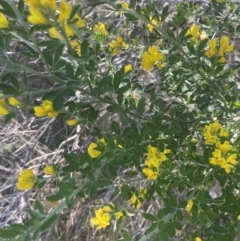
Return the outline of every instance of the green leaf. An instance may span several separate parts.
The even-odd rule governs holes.
[[[168,36],[174,40],[175,40],[175,36],[173,31],[169,28],[168,30],[167,28],[167,32]]]
[[[5,14],[12,18],[16,18],[16,15],[10,4],[3,0],[0,0],[0,5],[2,6],[1,13],[2,11],[4,15]]]
[[[143,213],[143,217],[148,220],[153,221],[157,221],[157,219],[154,215],[147,213]]]
[[[116,121],[113,121],[111,125],[111,128],[112,132],[113,132],[118,135],[122,134],[121,133],[120,127]]]
[[[163,22],[166,18],[168,15],[169,5],[167,5],[163,8],[161,16],[161,22]]]
[[[3,229],[5,228],[1,228],[0,231],[0,237],[3,238],[13,238],[18,236],[19,235],[23,234],[26,230],[26,228],[21,224],[11,224],[10,227]]]
[[[35,208],[42,214],[44,214],[44,208],[40,201],[37,199],[35,202]]]
[[[0,84],[0,90],[2,90],[2,93],[5,95],[18,95],[19,91],[18,93],[18,90],[17,90],[11,86],[10,86],[6,84]]]
[[[56,111],[61,110],[63,105],[64,99],[63,94],[61,93],[59,94],[54,98],[52,102],[53,104],[53,109]]]
[[[42,231],[53,226],[54,223],[58,220],[59,216],[59,214],[53,214],[53,216],[50,212],[47,216],[51,216],[51,217],[47,219],[44,223],[41,223],[41,226],[38,226],[38,231]]]
[[[72,152],[73,153],[65,153],[63,154],[66,161],[71,165],[77,167],[79,167],[79,158],[76,154]]]
[[[54,62],[53,60],[55,66],[56,62],[57,63],[62,55],[65,45],[64,44],[60,44],[56,49],[54,55]]]
[[[63,195],[61,192],[59,192],[53,195],[47,196],[46,199],[47,201],[52,202],[56,202],[62,199],[63,199],[64,196]]]
[[[117,91],[122,80],[124,75],[123,69],[122,69],[118,71],[117,71],[115,75],[114,74],[113,84],[114,90]]]
[[[121,112],[120,117],[120,121],[121,119],[122,124],[124,124],[124,125],[129,123],[131,119],[130,119],[126,113],[127,112]]]
[[[4,49],[4,42],[1,32],[0,34],[0,47],[3,51]]]
[[[117,176],[117,172],[115,167],[111,164],[108,164],[107,168],[112,177],[115,178]]]
[[[22,15],[22,13],[24,9],[24,1],[23,0],[19,0],[18,5],[18,10]]]
[[[132,14],[128,13],[124,13],[125,16],[128,21],[136,21],[139,19],[136,17]]]
[[[48,51],[50,50],[44,49],[43,48],[42,53],[43,57],[45,61],[46,61],[49,66],[53,66],[53,59],[52,54]]]
[[[84,40],[81,44],[81,53],[82,57],[84,57],[88,56],[89,48],[89,41],[88,40]]]
[[[191,42],[187,42],[187,47],[189,51],[191,54],[195,55],[196,53],[195,49],[192,43]]]
[[[160,232],[159,235],[161,239],[159,240],[164,241],[169,241],[169,238],[168,233],[164,232]]]

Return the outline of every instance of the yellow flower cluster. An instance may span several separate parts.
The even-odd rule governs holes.
[[[21,173],[18,178],[17,187],[20,190],[25,190],[32,189],[36,182],[37,182],[37,178],[36,177],[31,169],[24,169]]]
[[[233,51],[233,45],[229,45],[229,38],[226,36],[222,36],[220,40],[219,47],[218,51],[217,48],[217,40],[218,39],[214,38],[208,41],[208,45],[209,49],[205,52],[205,56],[208,58],[213,58],[211,57],[217,56],[218,58],[218,62],[221,63],[225,63],[226,61],[224,54]]]
[[[145,165],[148,166],[142,170],[142,171],[149,180],[155,180],[158,178],[160,169],[160,164],[165,161],[167,160],[167,158],[166,154],[170,153],[171,151],[170,149],[166,149],[162,152],[159,152],[157,148],[150,145],[148,147],[147,157],[145,161]]]
[[[142,187],[139,194],[138,194],[134,192],[132,196],[128,201],[128,202],[132,207],[136,208],[140,208],[142,204],[142,200],[144,199],[147,192],[147,189],[143,188]]]
[[[214,152],[212,152],[212,156],[209,161],[211,163],[209,164],[218,165],[225,170],[226,173],[230,173],[232,168],[236,165],[237,161],[237,155],[236,153],[232,154],[228,153],[232,148],[232,144],[231,146],[228,141],[225,141],[224,143],[219,146],[219,148],[216,148]]]
[[[209,160],[210,164],[217,165],[224,169],[226,173],[230,173],[232,168],[236,165],[237,161],[237,153],[231,154],[228,152],[231,151],[232,147],[228,140],[221,143],[221,137],[224,138],[228,137],[229,135],[228,131],[224,128],[222,126],[218,121],[216,121],[211,124],[205,126],[205,130],[203,134],[206,140],[205,141],[206,144],[214,144],[216,148],[215,149],[213,153],[212,151],[212,156]]]
[[[154,26],[158,27],[156,26],[158,26],[158,21],[154,18],[151,16],[150,15],[149,20],[151,23],[152,24],[147,24],[147,29],[148,27],[149,32],[153,32]]]
[[[115,56],[117,55],[122,48],[126,48],[127,46],[125,42],[123,40],[121,36],[117,36],[116,40],[110,43],[109,42],[109,46],[112,50],[112,55]]]
[[[199,30],[200,30],[199,26],[198,26],[194,24],[194,25],[191,26],[188,30],[186,34],[186,36],[189,35],[193,36],[190,38],[191,41],[196,42],[201,35]]]
[[[11,112],[8,107],[6,102],[5,99],[1,98],[3,99],[0,99],[0,116],[4,116],[10,113]],[[9,105],[13,106],[14,107],[18,107],[22,106],[22,103],[20,101],[13,97],[9,97],[8,99]],[[2,96],[0,93],[0,97]]]
[[[105,24],[101,22],[96,22],[98,23],[94,25],[93,28],[93,32],[98,35],[105,36],[109,35],[108,34],[107,30],[106,29]]]
[[[40,117],[48,116],[50,118],[56,117],[58,115],[58,111],[57,113],[53,108],[53,105],[51,101],[47,100],[44,100],[43,104],[40,106],[36,106],[33,108],[35,113],[35,116]]]
[[[219,122],[220,121],[214,121],[214,122],[210,124],[205,126],[205,131],[204,129],[203,135],[205,138],[205,143],[208,144],[213,144],[217,147],[219,147],[221,143],[220,141],[220,137],[228,137],[229,134],[227,130],[224,128],[222,126]]]
[[[117,211],[116,211],[111,207],[108,205],[109,206],[105,206],[102,208],[95,210],[95,217],[91,219],[91,223],[96,226],[97,226],[97,229],[104,229],[108,226],[110,225],[111,218],[111,214],[114,214],[116,219],[117,220],[118,220],[123,216],[123,212],[121,210]]]
[[[185,209],[187,212],[190,212],[192,208],[194,203],[193,202],[191,199],[189,201],[188,199],[187,205]]]
[[[163,68],[164,66],[163,62],[164,60],[164,55],[160,52],[158,50],[157,46],[152,46],[148,48],[148,51],[144,51],[143,55],[142,56],[142,68],[146,71],[150,71],[152,70],[154,65],[155,65],[159,68]]]
[[[77,13],[72,19],[72,23],[69,23],[69,19],[72,12],[72,8],[66,0],[61,0],[60,7],[57,7],[56,0],[24,0],[26,4],[30,7],[28,9],[29,13],[28,20],[29,23],[35,25],[50,25],[50,27],[48,31],[51,38],[62,39],[62,35],[59,30],[59,27],[63,29],[67,37],[71,37],[77,34],[78,28],[83,28],[86,24],[86,20],[81,18]],[[70,41],[70,44],[77,54],[80,54],[81,48],[81,42],[74,40],[76,41]],[[55,28],[56,24],[52,18],[53,15],[57,16],[57,23],[58,27]]]

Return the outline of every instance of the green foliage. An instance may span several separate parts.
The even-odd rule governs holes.
[[[238,159],[239,133],[239,116],[237,112],[240,105],[237,82],[237,72],[240,65],[238,57],[232,64],[229,60],[233,50],[233,38],[238,37],[240,28],[236,21],[240,8],[228,2],[219,3],[214,0],[202,6],[197,2],[180,2],[171,14],[170,4],[158,10],[156,1],[148,1],[144,6],[133,0],[128,7],[111,1],[103,1],[113,10],[119,13],[125,25],[118,26],[114,33],[110,26],[106,28],[107,23],[95,22],[90,19],[82,20],[80,14],[81,6],[77,5],[72,8],[64,24],[57,20],[64,13],[55,14],[55,8],[48,12],[43,4],[40,8],[46,19],[46,23],[27,23],[29,15],[22,0],[18,2],[1,0],[0,4],[8,25],[1,27],[0,48],[6,58],[2,61],[7,67],[2,73],[0,83],[0,115],[5,117],[5,123],[10,122],[20,110],[28,110],[37,117],[55,118],[65,123],[74,131],[77,125],[86,125],[92,140],[79,155],[73,151],[63,152],[64,166],[53,165],[54,174],[44,173],[52,176],[47,178],[42,175],[36,175],[33,188],[41,190],[45,184],[55,180],[57,184],[56,192],[46,197],[47,202],[57,202],[57,207],[48,213],[44,210],[44,206],[37,198],[34,208],[27,209],[28,217],[22,224],[12,224],[5,228],[0,229],[0,237],[4,240],[15,238],[26,241],[30,237],[37,240],[41,232],[53,226],[57,221],[64,206],[71,210],[77,198],[86,198],[96,201],[101,190],[112,189],[120,198],[107,209],[98,209],[112,219],[115,213],[116,222],[130,218],[130,213],[139,209],[149,228],[140,241],[151,240],[173,240],[180,232],[181,240],[223,240],[233,240],[239,236],[239,227],[240,200],[238,191],[240,180]],[[8,52],[14,41],[25,43],[26,49],[20,56],[27,56],[34,60],[41,59],[46,71],[38,71],[22,63],[20,57],[14,59]],[[32,74],[52,81],[55,85],[52,89],[31,91],[31,78]],[[154,203],[155,200],[161,200],[161,205],[155,213],[148,212],[142,203]],[[134,62],[130,59],[119,65],[115,62],[120,53],[134,53]],[[108,121],[105,129],[98,123],[99,118],[105,109]],[[101,220],[104,227],[111,225],[95,211],[94,226]],[[133,241],[129,232],[124,232],[119,240]],[[12,104],[11,97],[21,98],[24,104]],[[131,32],[128,37],[123,32],[125,26],[129,26]],[[145,179],[145,186],[141,188],[135,183]],[[38,32],[45,36],[40,41],[34,34]],[[212,193],[211,188],[216,184],[219,191]],[[94,5],[101,5],[100,1],[89,1]],[[128,62],[135,63],[128,71]],[[57,32],[51,33],[50,27],[54,27]],[[118,211],[122,211],[122,216],[117,218]],[[80,101],[79,93],[85,97]],[[32,188],[26,185],[23,190]]]

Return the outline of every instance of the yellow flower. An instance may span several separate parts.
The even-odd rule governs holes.
[[[187,35],[191,35],[192,37],[190,39],[191,41],[196,42],[200,36],[201,35],[199,31],[199,26],[198,26],[194,24],[194,25],[191,26],[188,30],[186,34]]]
[[[52,38],[59,39],[61,38],[61,35],[55,27],[51,27],[53,28],[48,29],[49,36]]]
[[[60,13],[58,18],[58,22],[62,23],[63,22],[67,21],[68,20],[70,16],[72,11],[72,7],[64,0],[62,0],[60,4]]]
[[[18,178],[17,187],[19,190],[23,190],[32,189],[35,184],[37,180],[37,179],[32,170],[30,169],[24,169],[21,173]]]
[[[57,172],[56,171],[53,166],[46,166],[43,171],[44,171],[44,173],[49,175],[53,175]]]
[[[48,115],[49,118],[52,118],[57,116],[58,114],[53,108],[52,102],[48,100],[45,100],[42,105],[43,106],[36,106],[34,107],[35,115],[38,117],[43,117],[47,115]]]
[[[225,0],[216,0],[217,3],[224,3]]]
[[[24,2],[30,6],[36,7],[40,7],[41,5],[40,1],[38,0],[24,0]]]
[[[116,221],[117,220],[118,220],[123,216],[123,212],[121,211],[117,211],[119,212],[115,212]]]
[[[97,226],[97,229],[104,229],[108,226],[110,225],[110,214],[105,212],[104,211],[101,207],[100,209],[96,210],[95,213],[95,217],[91,219],[92,224]]]
[[[240,215],[239,214],[237,218],[238,218],[239,221],[240,219]]]
[[[113,212],[112,208],[108,205],[109,206],[104,206],[103,209],[105,212]]]
[[[134,192],[132,196],[128,201],[128,202],[131,206],[132,204],[132,207],[140,208],[142,204],[142,203],[138,198]]]
[[[157,179],[159,175],[158,172],[155,171],[150,168],[145,168],[141,171],[145,174],[146,177],[147,175],[147,179],[150,180],[156,180]]]
[[[129,5],[125,2],[124,1],[121,5],[123,6],[121,7],[128,10],[129,9]]]
[[[65,32],[67,36],[67,37],[71,37],[74,36],[75,33],[74,32],[73,28],[69,25],[67,24],[67,20],[66,22],[62,22],[64,23],[62,24]]]
[[[105,24],[101,22],[99,22],[93,26],[93,29],[94,33],[99,34],[105,36],[109,35],[108,34],[108,33],[105,27]]]
[[[147,24],[147,29],[148,27],[149,32],[153,32],[154,26],[158,26],[158,23],[156,19],[154,19],[151,15],[149,19],[149,20],[151,23],[152,24]]]
[[[220,150],[224,153],[226,153],[232,149],[232,145],[230,145],[228,141],[225,141],[224,143],[219,146]]]
[[[190,212],[194,203],[193,202],[191,199],[189,201],[188,199],[187,205],[185,209],[187,212]]]
[[[222,137],[226,137],[230,134],[229,133],[225,128],[221,128],[220,131],[220,136]]]
[[[47,7],[53,10],[57,9],[56,8],[56,0],[40,0],[41,6],[43,7]]]
[[[15,98],[13,97],[9,97],[8,100],[10,105],[16,107],[22,106],[22,103]]]
[[[10,112],[5,106],[1,105],[0,106],[0,116],[3,116],[9,114]]]
[[[0,13],[0,29],[3,28],[8,28],[9,27],[9,23],[7,19],[4,15],[5,14]]]
[[[127,46],[125,42],[123,40],[121,36],[118,36],[115,41],[114,41],[110,43],[109,44],[110,48],[112,48],[112,52],[113,56],[116,56],[119,52],[121,49],[122,48],[126,48]]]
[[[233,51],[233,45],[229,45],[229,38],[226,36],[222,36],[220,40],[219,56],[223,56],[224,53],[227,53]]]
[[[28,22],[34,25],[44,25],[49,24],[49,22],[37,8],[33,7],[30,6],[29,9],[30,16],[29,14],[28,18]]]
[[[91,143],[88,148],[87,150],[89,155],[90,155],[91,158],[96,158],[102,153],[99,151],[94,149],[98,147],[97,143]],[[101,138],[101,139],[97,141],[100,142],[105,145],[106,145],[106,143],[104,139],[105,138]]]
[[[70,44],[74,50],[75,50],[78,55],[82,54],[81,53],[81,43],[79,41],[73,40],[75,41],[70,41]]]
[[[216,51],[217,39],[215,38],[212,39],[208,41],[209,50],[205,51],[205,55],[207,58],[211,58],[212,57],[216,54],[217,50]]]
[[[77,119],[71,119],[67,121],[67,125],[70,126],[74,126],[78,124],[79,122],[79,120]]]
[[[98,144],[97,146],[97,143],[91,143],[88,148],[87,151],[88,149],[88,154],[89,154],[91,158],[96,158],[102,153],[99,151],[94,149],[97,148]]]
[[[142,56],[142,67],[145,71],[149,71],[152,70],[153,66],[156,64],[158,68],[160,68],[164,67],[163,61],[164,59],[164,55],[160,52],[159,52],[157,47],[155,46],[151,46],[153,47],[149,47],[148,51],[145,51]]]
[[[201,241],[203,240],[199,237],[197,237],[196,236],[195,241]]]
[[[82,28],[86,26],[86,20],[81,18],[81,17],[76,14],[73,19],[74,19],[75,23],[78,28]]]
[[[132,70],[132,65],[131,64],[127,64],[129,65],[124,66],[124,72],[126,73]]]

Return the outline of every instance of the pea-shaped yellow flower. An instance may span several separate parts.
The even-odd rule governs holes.
[[[149,20],[151,23],[152,24],[147,24],[147,29],[148,27],[149,32],[153,32],[154,26],[158,26],[158,21],[154,18],[151,16],[150,16]]]
[[[53,175],[57,172],[56,171],[53,166],[49,165],[51,166],[46,166],[43,171],[44,171],[44,173],[49,175]]]
[[[152,70],[154,65],[157,65],[158,68],[163,68],[164,66],[163,62],[164,60],[164,55],[160,52],[159,52],[157,47],[155,46],[151,46],[153,47],[149,47],[148,51],[145,51],[142,56],[142,68],[146,71],[150,71]]]
[[[95,213],[95,217],[91,219],[92,224],[97,226],[97,229],[104,229],[108,226],[110,225],[110,219],[111,217],[109,213],[105,212],[104,211],[101,207],[100,209],[96,210]]]
[[[7,108],[7,107],[0,105],[0,116],[3,116],[9,114],[10,112]]]
[[[22,102],[21,102],[15,98],[13,97],[9,97],[8,100],[10,105],[15,107],[19,107],[22,106]]]
[[[57,116],[58,115],[58,111],[57,113],[53,108],[52,102],[48,100],[45,100],[42,105],[43,106],[36,106],[34,107],[35,115],[35,116],[39,117],[43,117],[47,115],[48,115],[49,118],[52,118]]]
[[[194,203],[193,202],[191,199],[189,201],[188,199],[187,205],[185,209],[187,212],[190,212],[192,208]]]
[[[114,41],[110,43],[109,44],[109,45],[112,50],[112,55],[115,56],[117,55],[122,48],[126,48],[127,46],[125,42],[123,40],[121,36],[118,36],[115,41]]]
[[[220,40],[219,56],[223,56],[224,53],[227,53],[233,51],[233,45],[229,45],[229,38],[226,36],[222,36]]]
[[[53,10],[57,9],[56,8],[56,0],[40,0],[41,6],[44,7],[49,8]]]
[[[199,26],[198,26],[194,24],[194,25],[191,26],[188,30],[186,34],[187,35],[191,35],[192,37],[190,39],[191,41],[196,42],[200,36],[201,35],[199,31]]]
[[[99,34],[103,36],[107,36],[108,34],[108,33],[106,29],[105,24],[101,22],[99,22],[93,26],[93,32],[97,34]]]
[[[71,119],[67,121],[67,125],[70,126],[74,126],[78,124],[79,122],[79,120],[77,119]]]
[[[37,178],[36,177],[31,169],[26,169],[22,171],[18,178],[17,187],[20,190],[25,190],[32,189],[36,182],[37,182]]]
[[[98,146],[97,143],[91,143],[88,148],[87,150],[89,155],[90,155],[91,158],[97,158],[101,153],[101,151],[95,150]],[[100,142],[105,145],[106,145],[106,143],[104,139],[102,138],[97,142]]]
[[[195,241],[201,241],[203,240],[199,237],[197,237],[196,236]]]
[[[0,29],[4,28],[8,28],[9,27],[9,23],[7,19],[4,14],[0,13]]]
[[[30,6],[29,9],[30,16],[29,14],[28,18],[28,22],[34,25],[45,25],[49,24],[49,22],[37,8],[33,7]]]
[[[129,65],[124,66],[124,72],[126,73],[131,71],[132,69],[132,65],[131,64],[127,64]]]
[[[60,4],[60,13],[58,18],[58,22],[62,22],[60,23],[67,21],[69,18],[72,11],[72,7],[69,5],[67,1],[63,0],[62,0]]]

